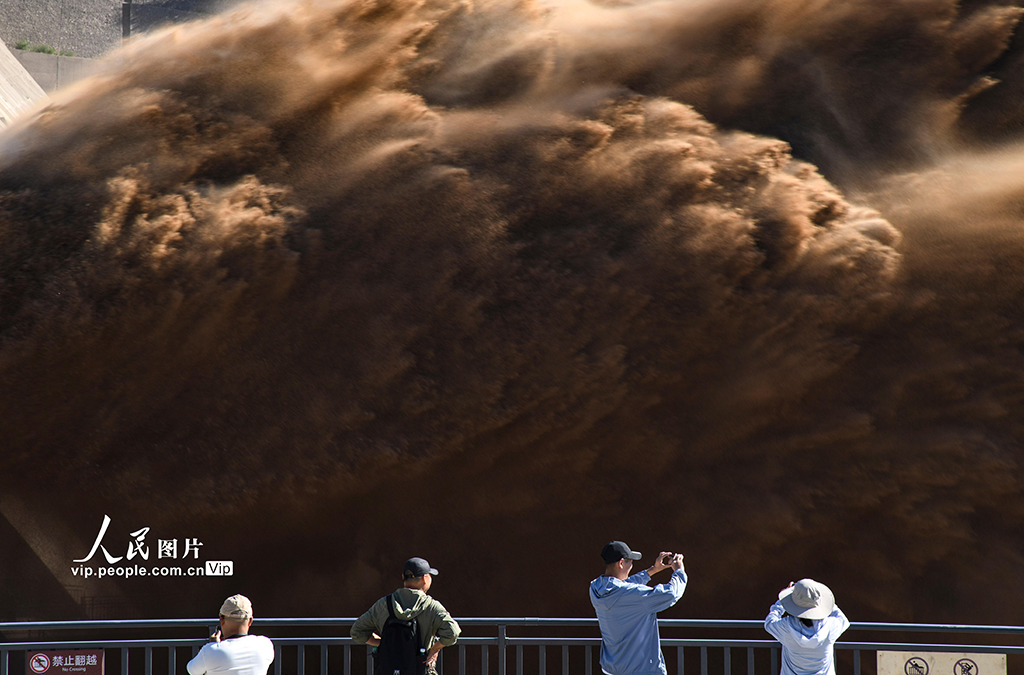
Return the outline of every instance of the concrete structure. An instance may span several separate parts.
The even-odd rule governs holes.
[[[31,504],[10,495],[0,495],[0,543],[2,567],[9,574],[16,569],[20,573],[19,580],[31,580],[30,584],[13,584],[3,592],[8,605],[0,609],[0,616],[14,614],[44,616],[62,615],[71,618],[95,618],[96,600],[101,599],[104,604],[118,608],[120,616],[132,615],[131,603],[113,578],[84,578],[74,573],[75,560],[89,550],[91,542],[83,539],[82,533],[71,530],[65,522],[53,515],[51,507],[44,502]],[[95,536],[90,532],[85,532],[84,537]]]
[[[12,53],[44,92],[51,93],[97,72],[102,66],[98,59],[121,46],[125,35],[136,35],[165,25],[197,20],[237,2],[236,0],[84,0],[0,0],[0,41],[7,45],[0,57],[0,78],[5,82],[0,87],[0,95],[9,101],[0,105],[0,126],[5,126],[17,109],[13,101],[20,101],[27,93],[21,85],[24,78],[10,57]],[[30,50],[34,47],[48,47],[55,55]],[[34,90],[28,98],[35,101],[40,96]],[[11,87],[20,87],[19,92],[8,91]],[[15,45],[27,47],[15,50]]]
[[[20,50],[14,50],[13,55],[41,88],[47,93],[52,93],[58,89],[68,86],[97,72],[102,68],[103,62],[98,60],[38,53]]]
[[[19,115],[46,100],[47,96],[44,91],[6,46],[0,43],[0,127],[6,127]]]
[[[237,0],[124,0],[0,0],[0,40],[11,48],[20,43],[27,43],[28,47],[45,46],[64,54],[87,58],[99,58],[120,47],[125,34],[136,35],[166,24],[183,22],[202,18]]]
[[[122,34],[121,18],[122,12],[122,0],[0,0],[0,39],[11,48],[22,40],[32,46],[43,45],[64,53],[70,52],[79,57],[98,58],[120,45]]]
[[[5,80],[0,93],[12,101],[19,96],[7,91],[8,86],[19,86],[16,82],[24,79],[20,73],[15,77],[9,73],[17,70],[8,57],[12,54],[31,75],[44,92],[52,92],[93,74],[103,66],[95,60],[122,46],[125,35],[136,35],[170,24],[177,24],[201,19],[237,3],[240,0],[0,0],[0,42],[7,45],[0,57],[0,78]],[[9,121],[14,109],[5,114],[4,104],[0,104],[0,116]],[[55,54],[31,51],[43,46]],[[28,98],[38,98],[38,92]],[[8,123],[0,120],[0,127]]]

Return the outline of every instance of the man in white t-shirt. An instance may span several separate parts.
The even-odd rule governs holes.
[[[274,658],[274,648],[270,639],[264,636],[250,635],[249,630],[253,620],[252,604],[246,596],[234,595],[226,599],[220,610],[219,627],[210,640],[187,665],[187,670],[190,675],[229,673],[233,675],[265,675]]]

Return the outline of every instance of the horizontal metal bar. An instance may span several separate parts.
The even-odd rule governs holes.
[[[506,644],[511,645],[534,646],[540,645],[551,646],[559,646],[563,645],[572,646],[589,646],[600,645],[602,641],[601,638],[510,638],[506,637]]]
[[[215,618],[195,618],[191,619],[161,619],[90,621],[58,621],[0,622],[0,632],[28,630],[90,630],[192,628],[204,628],[216,622]],[[1008,634],[1024,634],[1024,626],[889,623],[867,622],[853,622],[850,630],[890,631],[895,632],[954,632]],[[456,617],[462,626],[528,626],[535,627],[548,626],[595,627],[599,624],[595,618],[487,617]],[[664,628],[687,628],[762,629],[764,620],[723,620],[659,619],[658,624]],[[257,618],[255,626],[325,627],[349,626],[355,622],[356,617],[335,617],[331,618]]]
[[[6,642],[0,643],[4,649],[17,650],[63,649],[92,648],[128,648],[154,646],[164,647],[177,646],[193,646],[197,649],[206,643],[206,639],[176,640],[141,640],[101,640],[79,641],[46,641],[24,642]]]
[[[661,643],[666,646],[686,647],[687,646],[698,646],[722,648],[731,647],[750,647],[763,648],[777,646],[777,642],[773,640],[705,639],[682,639],[676,638],[668,639],[662,638]]]
[[[864,642],[850,642],[838,641],[834,647],[841,650],[925,652],[1024,654],[1024,646],[998,645]],[[184,647],[191,646],[195,652],[206,640],[201,639],[179,640],[153,640],[47,641],[1,643],[4,653],[16,650],[42,650],[86,648]],[[685,639],[664,637],[661,641],[664,647],[745,648],[775,648],[778,644],[773,640]],[[537,637],[505,638],[508,646],[580,646],[593,647],[601,644],[601,638]],[[303,645],[320,646],[343,645],[350,646],[356,643],[350,638],[340,637],[290,637],[286,638],[273,638],[276,647]],[[471,637],[458,640],[463,645],[498,645],[498,637]]]
[[[851,629],[902,632],[955,632],[978,633],[1024,634],[1024,626],[971,625],[941,624],[920,624],[856,622],[851,624]]]
[[[900,632],[947,632],[980,633],[1024,634],[1024,626],[972,625],[946,624],[918,624],[867,622],[852,622],[849,630],[862,630]],[[663,628],[738,628],[763,629],[764,620],[701,620],[679,619],[658,619],[659,626]]]
[[[355,642],[351,637],[276,637],[270,636],[275,644],[286,645],[324,645],[328,646],[333,645],[358,645],[365,646],[364,644]]]
[[[168,628],[206,626],[216,623],[216,619],[205,619],[139,620],[83,621],[57,621],[45,622],[41,621],[27,622],[0,622],[0,631],[35,630],[61,630],[72,629],[93,630],[100,629],[105,630],[131,628]]]
[[[1024,653],[1024,646],[964,645],[901,643],[884,643],[844,642],[835,642],[836,649],[869,650],[939,652],[1011,653]],[[778,643],[774,640],[685,639],[671,638],[661,638],[661,644],[666,647],[697,647],[726,648],[730,647],[741,648],[774,648]],[[601,638],[506,638],[506,642],[511,645],[536,646],[541,645],[596,646],[601,644]],[[494,638],[489,643],[494,644]]]
[[[1002,646],[967,644],[950,645],[943,644],[891,643],[852,643],[836,642],[834,646],[838,649],[852,649],[884,651],[924,652],[985,653],[1008,654],[1024,654],[1024,646]]]
[[[69,641],[4,642],[0,642],[4,649],[50,649],[101,648],[168,647],[189,646],[200,647],[208,641],[204,639],[156,639],[150,640],[138,639],[136,640],[105,640]],[[347,645],[355,644],[352,638],[334,637],[318,637],[292,638],[272,637],[274,644],[283,646],[306,645]],[[480,638],[481,642],[493,643],[495,639]]]

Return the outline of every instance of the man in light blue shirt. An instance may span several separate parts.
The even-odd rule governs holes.
[[[598,618],[602,637],[601,662],[602,670],[609,675],[666,675],[666,667],[660,647],[657,613],[674,605],[683,594],[688,579],[683,568],[683,555],[662,551],[649,569],[630,575],[634,561],[641,559],[641,553],[632,550],[622,541],[612,541],[605,546],[601,554],[606,565],[604,574],[590,583],[590,597]],[[647,585],[653,575],[670,567],[674,570],[669,582],[651,587]]]
[[[771,608],[765,622],[765,629],[782,644],[782,660],[781,675],[835,675],[834,652],[834,643],[850,625],[849,620],[836,605],[832,591],[825,585],[810,579],[804,579],[796,583],[792,583],[780,592],[779,599]]]

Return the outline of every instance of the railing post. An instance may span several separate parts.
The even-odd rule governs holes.
[[[748,665],[747,672],[748,675],[754,675],[754,663],[755,655],[753,647],[749,647],[747,651],[747,661]]]
[[[176,667],[176,648],[172,645],[168,650],[168,671],[169,675],[175,675]]]
[[[297,647],[297,675],[305,675],[305,645],[299,644]]]
[[[539,675],[546,675],[546,650],[545,645],[539,645],[539,670],[538,668]]]
[[[129,675],[129,647],[121,647],[121,671],[122,675]]]
[[[588,645],[584,647],[585,651],[585,675],[592,675],[593,671],[593,665],[592,650],[591,646]]]
[[[568,645],[562,645],[562,664],[561,675],[568,675],[569,665],[569,649]]]
[[[122,40],[127,40],[131,34],[131,4],[130,0],[128,0],[122,3]],[[124,675],[128,675],[126,672]]]
[[[321,675],[327,675],[328,671],[328,648],[326,644],[321,646],[321,660],[320,658],[321,666],[320,671]]]
[[[731,675],[731,647],[723,647],[724,653],[723,657],[724,661],[724,671],[725,675]]]
[[[506,675],[506,641],[507,637],[506,632],[506,626],[503,624],[498,624],[498,660],[497,665],[498,671],[498,675]]]
[[[152,647],[145,647],[145,675],[152,675],[153,671],[152,662]]]
[[[854,650],[854,675],[860,675],[861,671],[861,653],[859,649]]]
[[[2,650],[0,653],[0,675],[8,675],[9,671],[9,650]]]
[[[700,649],[701,657],[701,675],[708,675],[707,664],[707,647],[702,646]]]
[[[683,645],[679,645],[676,647],[677,665],[677,675],[684,675],[684,649]]]
[[[459,675],[466,675],[466,648],[465,644],[459,644]]]

